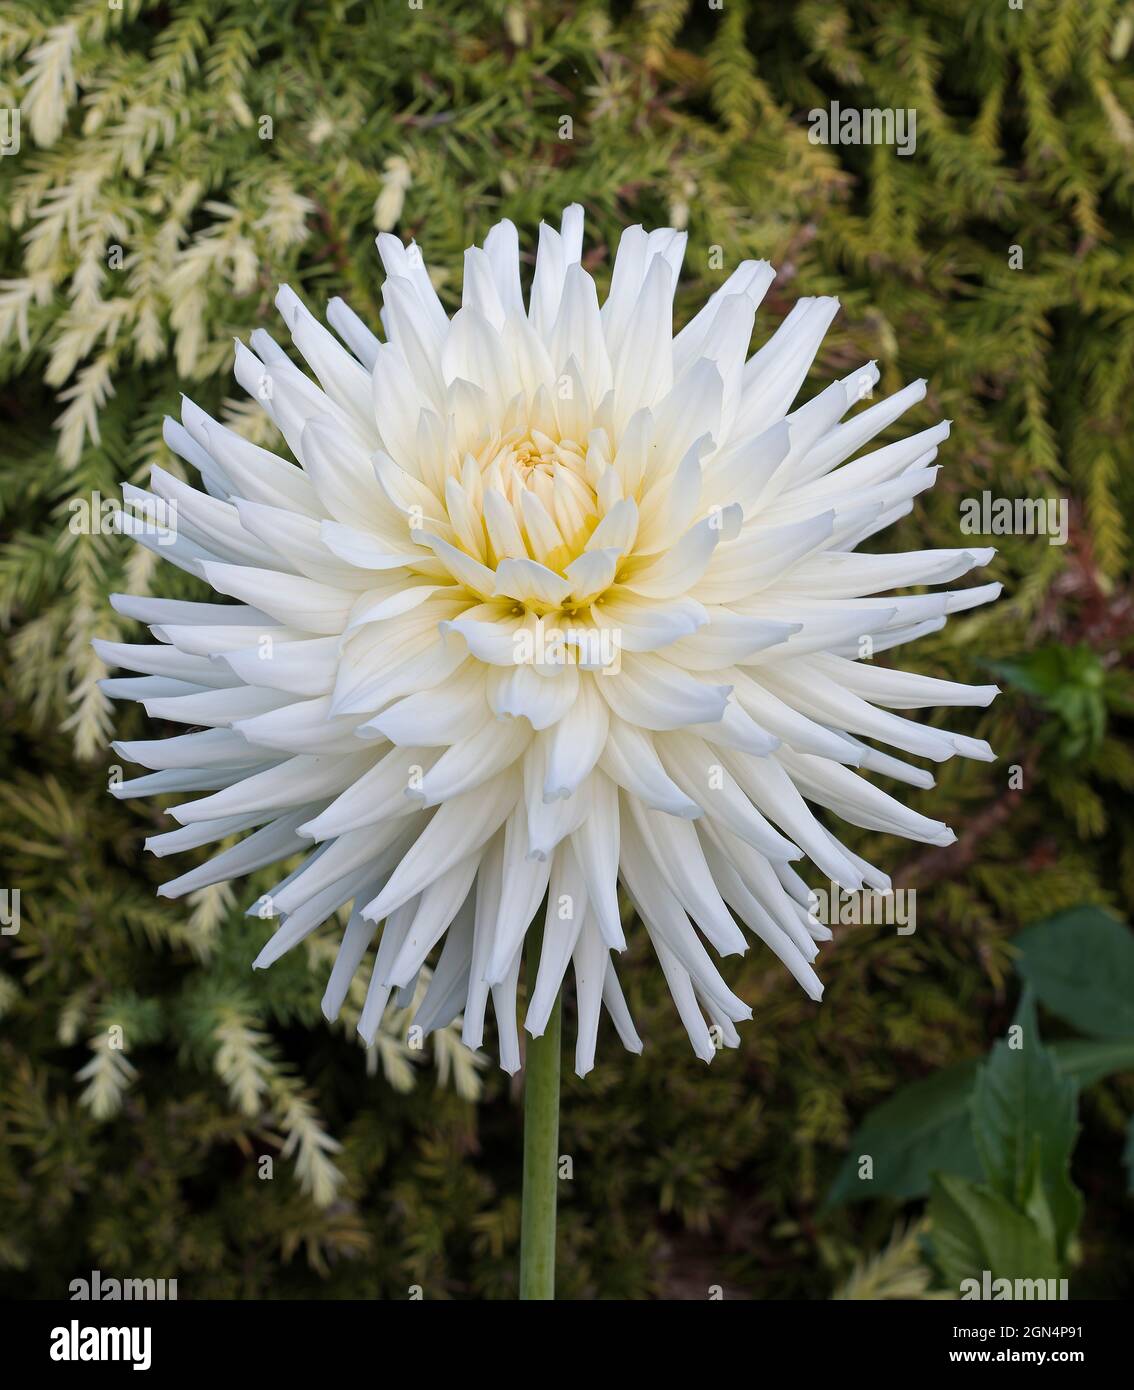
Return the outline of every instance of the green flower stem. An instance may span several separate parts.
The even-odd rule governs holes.
[[[520,1298],[524,1300],[553,1300],[555,1292],[555,1265],[561,1033],[561,1006],[557,998],[543,1036],[527,1039],[524,1082],[524,1141],[520,1265]],[[538,949],[533,956],[538,962]]]

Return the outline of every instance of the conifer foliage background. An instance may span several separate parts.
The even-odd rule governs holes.
[[[816,382],[878,358],[885,393],[923,375],[931,388],[911,427],[952,418],[940,479],[893,539],[908,547],[958,544],[959,500],[981,493],[1071,499],[1070,543],[1004,536],[993,570],[1007,596],[917,646],[917,669],[984,681],[989,660],[1032,672],[970,726],[999,750],[998,764],[944,765],[937,790],[913,799],[959,829],[958,845],[925,853],[863,834],[862,845],[919,892],[917,934],[847,926],[821,957],[827,999],[816,1009],[762,950],[731,963],[730,982],[756,1009],[741,1046],[706,1070],[691,1054],[640,937],[632,929],[628,991],[647,1051],[630,1059],[607,1037],[591,1077],[566,1084],[561,1144],[574,1172],[561,1186],[560,1295],[818,1297],[916,1251],[891,1202],[819,1212],[858,1117],[900,1084],[987,1049],[1012,1016],[1011,938],[1025,922],[1083,901],[1127,912],[1134,894],[1134,755],[1123,719],[1130,706],[1130,519],[1134,511],[1134,5],[1113,0],[805,0],[801,3],[421,0],[38,0],[0,5],[0,107],[21,110],[21,149],[0,159],[1,535],[0,888],[21,891],[21,930],[0,938],[0,1291],[59,1298],[78,1274],[178,1277],[181,1298],[286,1296],[507,1297],[515,1293],[519,1167],[518,1086],[462,1050],[451,1031],[414,1052],[395,1018],[369,1057],[317,1010],[335,936],[329,928],[264,975],[248,968],[270,925],[244,913],[260,881],[164,903],[153,889],[169,872],[140,851],[161,812],[107,796],[111,731],[138,738],[142,724],[103,698],[91,637],[126,637],[106,598],[114,590],[194,596],[192,581],[121,537],[71,525],[156,461],[176,469],[159,433],[181,390],[266,444],[261,416],[231,382],[232,336],[275,325],[275,287],[287,280],[316,311],[335,293],[377,327],[376,227],[417,238],[450,308],[457,302],[462,249],[507,215],[529,249],[537,223],[576,199],[588,209],[587,262],[604,286],[618,230],[633,222],[687,226],[691,238],[677,310],[683,320],[743,257],[768,258],[780,269],[757,326],[764,335],[801,294],[839,294],[843,311],[819,358]],[[1112,1297],[1132,1282],[1120,1132],[1132,1095],[1121,1077],[1086,1095],[1074,1175],[1087,1198],[1075,1290]],[[917,150],[810,144],[807,111],[829,105],[916,109]]]

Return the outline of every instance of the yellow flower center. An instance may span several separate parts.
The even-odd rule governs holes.
[[[483,490],[494,489],[508,505],[516,531],[505,537],[503,524],[486,517],[487,547],[490,565],[510,555],[517,557],[517,536],[521,538],[526,555],[560,574],[581,553],[599,521],[598,499],[587,466],[587,445],[568,438],[553,437],[531,426],[519,429],[485,447],[478,458]]]

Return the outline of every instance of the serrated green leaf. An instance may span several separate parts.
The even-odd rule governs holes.
[[[1062,1253],[1081,1216],[1082,1200],[1070,1182],[1069,1167],[1077,1131],[1077,1088],[1073,1080],[1061,1074],[1054,1058],[1044,1047],[1039,1032],[1033,996],[1026,989],[1018,1007],[1010,1040],[996,1043],[987,1061],[979,1068],[973,1090],[971,1112],[974,1139],[989,1186],[1018,1210],[1024,1210],[1037,1184],[1042,1188],[1053,1224],[1056,1250]]]
[[[978,1062],[972,1059],[905,1087],[867,1116],[849,1143],[847,1155],[825,1199],[825,1207],[884,1196],[906,1198],[928,1195],[932,1173],[939,1170],[979,1179],[982,1167],[971,1134],[968,1107]],[[1067,1040],[1050,1044],[1047,1049],[1061,1074],[1083,1088],[1119,1071],[1134,1070],[1134,1039],[1128,1040]],[[873,1178],[869,1181],[858,1178],[859,1158],[866,1153],[873,1158]]]

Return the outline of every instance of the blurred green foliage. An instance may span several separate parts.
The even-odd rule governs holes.
[[[630,933],[626,990],[647,1050],[632,1059],[604,1032],[596,1071],[565,1086],[561,1144],[575,1166],[561,1193],[560,1296],[797,1297],[924,1295],[914,1226],[891,1237],[900,1198],[819,1211],[859,1118],[901,1085],[987,1051],[1012,1020],[1011,941],[1022,925],[1081,902],[1128,910],[1134,897],[1134,758],[1128,725],[1134,365],[1134,9],[1127,0],[1031,0],[1021,9],[966,0],[758,5],[752,0],[641,0],[638,4],[401,0],[41,0],[0,4],[0,106],[21,109],[21,150],[0,159],[0,381],[7,424],[0,473],[0,609],[5,647],[0,668],[0,887],[21,892],[21,931],[0,938],[0,1290],[58,1297],[77,1274],[178,1277],[180,1296],[344,1296],[509,1297],[515,1292],[520,1122],[515,1085],[442,1040],[428,1068],[393,1031],[370,1060],[317,1012],[333,931],[260,976],[247,969],[268,928],[243,912],[262,884],[210,891],[174,906],[153,897],[160,870],[139,848],[161,813],[105,796],[111,716],[89,638],[122,636],[105,596],[114,589],[200,596],[117,536],[71,533],[68,503],[113,494],[164,454],[159,429],[182,389],[259,440],[255,406],[232,398],[230,337],[273,322],[272,295],[287,280],[316,308],[335,293],[377,325],[376,225],[418,240],[450,306],[459,294],[461,251],[503,215],[515,220],[530,254],[537,222],[577,199],[588,209],[587,263],[604,286],[619,229],[632,222],[687,225],[691,239],[677,310],[682,322],[743,257],[769,258],[781,270],[757,322],[764,336],[802,294],[838,293],[843,307],[807,389],[877,358],[885,393],[924,375],[931,390],[908,427],[953,419],[938,485],[884,543],[888,548],[959,544],[959,502],[982,493],[1071,499],[1069,544],[1007,535],[993,569],[1007,597],[918,644],[917,669],[969,680],[992,658],[1029,672],[968,730],[994,742],[1000,762],[943,766],[938,787],[911,800],[956,826],[958,845],[925,853],[863,834],[858,847],[920,893],[916,935],[846,926],[820,958],[828,995],[817,1009],[762,951],[730,964],[729,983],[756,1008],[740,1048],[705,1068],[693,1058],[638,931]],[[1127,1075],[1085,1091],[1071,1176],[1085,1198],[1072,1295],[1118,1296],[1134,1282],[1121,1154],[1132,1085]],[[917,152],[809,142],[807,111],[839,104],[917,109]],[[119,716],[124,738],[143,727],[134,713]]]
[[[1055,717],[1046,723],[1044,734],[1050,756],[1070,762],[1085,753],[1097,753],[1105,736],[1111,699],[1129,713],[1129,685],[1123,672],[1117,681],[1110,679],[1099,654],[1086,644],[1073,647],[1050,645],[1036,649],[1014,662],[992,662],[989,667],[1012,686],[1032,697],[1044,712]]]
[[[853,1138],[826,1205],[888,1197],[930,1196],[930,1257],[948,1288],[957,1289],[965,1279],[1056,1279],[1075,1274],[1083,1199],[1068,1175],[1077,1136],[1080,1090],[1116,1073],[1134,1071],[1134,937],[1127,926],[1097,907],[1066,910],[1027,929],[1016,939],[1018,972],[1026,983],[1012,1025],[983,1062],[963,1062],[906,1086],[870,1114]],[[1036,1003],[1087,1037],[1045,1045],[1038,1023]]]

